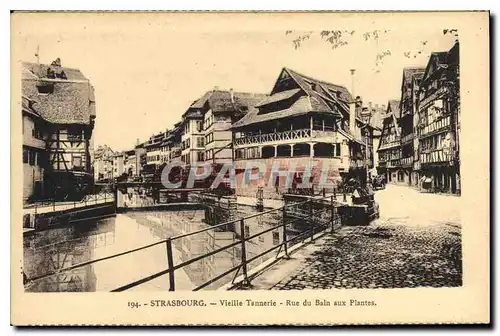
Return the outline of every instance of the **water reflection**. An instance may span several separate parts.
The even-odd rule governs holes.
[[[52,229],[24,238],[24,270],[28,279],[34,278],[79,263],[115,254],[155,242],[170,237],[207,228],[204,210],[185,210],[183,211],[158,211],[132,212],[93,222],[80,223],[76,226]],[[27,291],[36,292],[85,291],[109,291],[168,268],[165,243],[150,248],[30,282],[25,287]],[[174,265],[229,245],[237,241],[242,234],[249,236],[276,225],[281,222],[281,212],[276,212],[246,220],[242,232],[239,225],[235,225],[230,231],[210,230],[173,241],[173,255]],[[175,271],[176,290],[190,290],[207,282],[241,263],[241,245],[237,244],[218,253],[202,259]],[[276,255],[278,249],[260,257],[255,257],[264,251],[281,244],[283,237],[283,228],[276,228],[258,237],[253,238],[246,244],[247,260],[255,258],[250,264],[249,269]],[[132,290],[147,291],[168,290],[169,286],[168,274],[131,289]],[[231,281],[237,272],[233,272],[206,287],[206,289],[215,289]],[[238,206],[237,218],[245,217],[256,212],[253,207]]]

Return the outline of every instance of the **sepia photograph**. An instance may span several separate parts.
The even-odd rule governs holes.
[[[12,14],[15,55],[12,60],[12,76],[16,76],[12,117],[19,119],[14,147],[22,154],[12,164],[22,180],[15,195],[22,206],[11,227],[22,239],[18,279],[25,295],[46,294],[44,301],[59,297],[61,292],[166,294],[128,303],[128,307],[256,306],[308,306],[304,300],[276,300],[263,293],[307,291],[343,293],[362,289],[364,294],[336,300],[311,295],[312,306],[350,306],[366,309],[381,305],[369,295],[383,290],[427,290],[464,290],[464,240],[462,226],[475,226],[464,219],[466,189],[464,184],[464,143],[474,139],[462,137],[462,112],[488,118],[488,109],[475,112],[462,108],[464,79],[461,75],[465,28],[434,20],[425,27],[425,13],[420,13],[421,25],[395,25],[381,12],[378,24],[357,25],[340,21],[312,29],[287,23],[303,14],[276,14],[282,23],[253,29],[253,14],[116,14],[56,13],[16,13]],[[216,300],[169,300],[169,292],[212,292],[221,296]],[[229,29],[241,19],[248,19],[251,24]],[[240,293],[246,298],[223,297],[225,292]],[[272,14],[261,18],[272,22]]]

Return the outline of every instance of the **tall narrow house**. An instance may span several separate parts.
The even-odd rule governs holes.
[[[259,102],[263,100],[267,95],[250,93],[236,92],[232,90],[221,90],[215,89],[205,93],[201,98],[194,102],[190,109],[196,108],[203,114],[203,122],[202,127],[204,135],[204,140],[200,144],[204,149],[202,157],[204,161],[218,164],[231,163],[233,158],[232,141],[232,124],[240,119],[252,108]]]
[[[96,117],[95,106],[94,89],[89,80],[78,69],[63,67],[58,59],[49,65],[33,63],[23,63],[22,82],[22,93],[28,99],[34,102],[41,117],[45,122],[42,130],[45,138],[47,157],[44,182],[44,196],[60,200],[79,199],[87,192],[93,181],[92,171],[93,149],[92,133]]]
[[[23,144],[23,199],[25,202],[36,199],[43,198],[44,180],[44,172],[47,167],[46,135],[43,130],[46,128],[45,122],[37,110],[35,101],[23,96],[22,99],[22,122]]]
[[[388,103],[387,109],[382,122],[382,130],[379,145],[377,150],[378,154],[378,165],[377,170],[379,174],[385,175],[386,182],[396,184],[404,183],[404,173],[400,168],[401,151],[400,142],[401,129],[399,125],[400,115],[400,101],[396,100],[390,100]]]
[[[372,166],[368,153],[371,148],[373,128],[356,117],[355,108],[361,108],[361,99],[354,100],[349,92],[345,87],[312,78],[298,73],[288,68],[283,68],[269,95],[248,112],[242,119],[233,124],[235,165],[237,181],[237,194],[254,196],[258,187],[263,187],[265,198],[276,198],[290,187],[287,176],[271,174],[271,167],[276,166],[282,171],[294,173],[294,181],[301,182],[305,178],[312,179],[313,186],[317,184],[322,166],[327,166],[328,176],[327,182],[338,184],[342,177],[358,176],[362,179],[366,179],[367,166]],[[245,188],[240,187],[248,160],[265,164],[268,170],[260,181],[249,181]],[[312,173],[309,177],[303,171],[306,166],[312,166]]]
[[[447,52],[432,53],[426,68],[422,81],[419,96],[419,123],[417,127],[420,145],[419,150],[421,170],[426,181],[436,191],[460,194],[460,164],[459,147],[460,125],[459,54],[459,43],[457,43]]]
[[[401,129],[401,155],[400,164],[403,174],[404,183],[410,186],[415,185],[418,181],[418,175],[414,174],[413,169],[415,153],[414,148],[414,115],[418,113],[417,104],[418,85],[424,73],[425,69],[423,68],[404,68],[401,89],[401,96],[400,105],[401,117],[399,122]]]

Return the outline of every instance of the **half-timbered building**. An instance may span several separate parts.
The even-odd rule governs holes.
[[[255,106],[240,120],[233,124],[235,165],[237,180],[237,194],[254,196],[258,187],[263,187],[265,198],[275,198],[288,189],[286,176],[270,176],[272,165],[277,165],[280,170],[296,172],[294,181],[300,181],[305,177],[304,170],[305,166],[312,166],[312,185],[318,185],[321,166],[327,166],[328,174],[327,182],[337,185],[343,177],[355,176],[366,180],[366,168],[372,164],[369,158],[372,151],[372,139],[373,127],[356,117],[356,108],[361,108],[361,99],[354,100],[349,92],[345,87],[312,78],[298,73],[288,68],[283,68],[269,96]],[[247,161],[255,161],[265,164],[268,170],[262,180],[253,182],[239,189]],[[271,186],[268,182],[269,178],[275,179]]]
[[[396,100],[389,100],[386,112],[383,119],[381,136],[377,151],[378,153],[378,165],[377,170],[379,174],[385,175],[386,182],[396,184],[404,183],[404,173],[400,168],[401,151],[400,144],[400,140],[401,130],[399,125],[400,113],[400,101]]]
[[[102,145],[97,148],[94,153],[94,162],[93,166],[94,172],[94,181],[111,181],[113,177],[113,156],[114,152],[110,147],[106,145]]]
[[[414,68],[404,68],[401,89],[401,95],[400,106],[401,116],[399,121],[399,125],[401,128],[401,154],[400,165],[404,184],[410,185],[415,185],[418,181],[418,173],[413,171],[415,154],[414,147],[414,117],[418,112],[417,104],[418,86],[424,73],[425,68],[416,67]]]
[[[239,120],[256,104],[264,99],[268,95],[251,93],[235,92],[232,90],[221,90],[215,89],[205,93],[202,97],[193,103],[190,109],[197,109],[203,114],[203,121],[202,128],[204,136],[203,140],[196,137],[196,148],[204,147],[202,157],[204,161],[219,164],[228,163],[232,163],[232,132],[231,127],[233,123]]]
[[[423,77],[419,94],[419,123],[417,129],[420,143],[419,151],[421,170],[427,183],[436,191],[460,194],[460,162],[459,151],[460,117],[459,65],[459,44],[458,42],[447,52],[440,52],[432,53],[428,63]]]
[[[89,80],[78,69],[62,67],[60,58],[48,65],[35,63],[23,63],[22,89],[23,95],[36,103],[39,114],[46,122],[43,132],[47,134],[46,147],[48,155],[48,163],[45,172],[45,192],[47,196],[57,199],[80,199],[91,186],[93,181],[92,170],[92,160],[93,148],[92,133],[95,121],[95,106],[94,89]]]
[[[47,167],[46,136],[44,132],[45,126],[45,122],[37,110],[35,101],[23,96],[22,99],[22,122],[23,144],[23,200],[28,201],[39,198],[43,198],[43,192],[44,172]]]

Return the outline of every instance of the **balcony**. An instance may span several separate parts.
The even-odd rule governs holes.
[[[401,144],[405,144],[413,140],[414,136],[414,134],[412,133],[406,135],[401,138]]]
[[[293,142],[297,140],[308,139],[313,139],[328,138],[333,139],[337,134],[337,132],[331,131],[313,130],[309,129],[304,129],[292,130],[281,132],[262,134],[246,136],[241,138],[237,138],[234,142],[236,146],[240,146],[261,144],[273,142],[280,143],[284,143]]]
[[[394,137],[391,139],[382,139],[379,150],[383,150],[385,149],[392,148],[400,146],[400,143],[399,138]]]
[[[428,94],[422,99],[420,101],[419,105],[420,105],[419,109],[425,108],[431,103],[438,99],[440,99],[444,94],[448,92],[448,88],[445,86],[441,86],[440,88],[435,91]]]
[[[351,159],[349,160],[349,164],[350,168],[364,168],[371,165],[371,160],[369,159],[355,158],[357,159]]]
[[[435,163],[447,163],[451,162],[453,158],[452,154],[450,150],[440,149],[436,149],[430,151],[424,152],[420,154],[420,159],[421,165],[423,165]]]
[[[413,157],[405,157],[406,158],[402,158],[400,161],[401,166],[412,166],[413,164]]]
[[[421,137],[430,135],[444,131],[448,130],[450,126],[450,116],[447,116],[447,117],[437,120],[430,124],[419,130],[419,134]]]
[[[392,168],[399,167],[400,165],[400,160],[398,159],[392,159],[388,161],[387,162],[386,167],[388,168]]]
[[[182,153],[181,147],[172,147],[170,150],[170,154],[171,158],[175,158],[181,156],[181,151]]]

